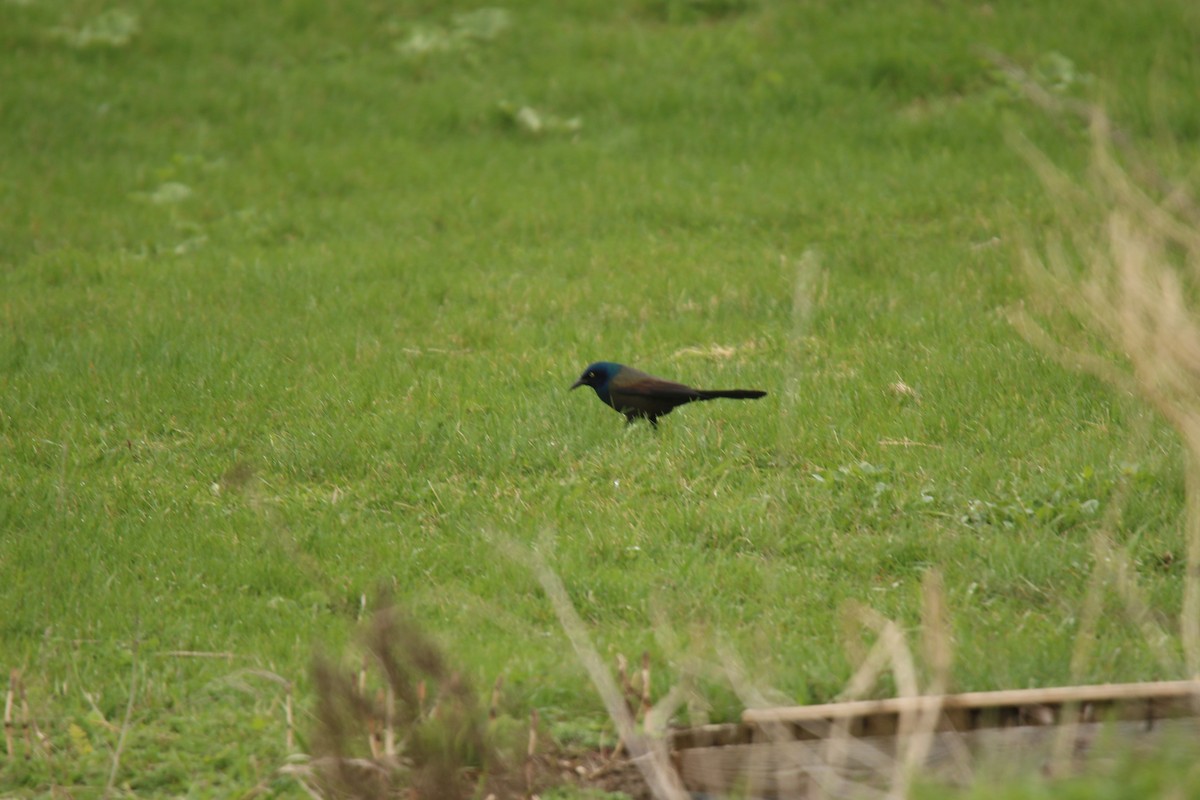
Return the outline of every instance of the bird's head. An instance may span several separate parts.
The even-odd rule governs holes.
[[[596,390],[598,394],[604,395],[604,389],[612,377],[621,369],[621,365],[609,362],[596,362],[589,365],[571,387],[572,390],[581,386],[590,386]]]

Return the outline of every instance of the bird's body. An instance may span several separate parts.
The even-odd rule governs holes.
[[[611,362],[595,362],[587,367],[571,389],[586,385],[592,387],[603,402],[624,415],[630,424],[637,418],[647,418],[652,426],[657,426],[657,418],[686,403],[717,398],[754,399],[765,396],[766,392],[758,390],[702,390],[652,376],[634,368]]]

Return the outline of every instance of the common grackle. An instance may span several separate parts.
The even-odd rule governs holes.
[[[638,417],[648,419],[653,427],[657,427],[657,418],[686,403],[717,398],[754,399],[765,396],[766,392],[758,390],[701,390],[655,377],[630,367],[610,362],[594,362],[587,367],[570,389],[585,385],[591,386],[602,401],[626,416],[628,425]]]

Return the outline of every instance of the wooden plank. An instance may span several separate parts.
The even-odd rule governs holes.
[[[681,779],[689,792],[762,798],[802,798],[825,795],[843,796],[855,794],[854,786],[881,797],[893,776],[894,763],[902,757],[903,738],[892,736],[815,740],[782,740],[766,743],[691,748],[677,751],[673,757]],[[1048,766],[1062,727],[1049,725],[986,729],[966,732],[945,731],[933,734],[922,775],[957,782],[969,778],[972,771],[983,765],[1009,774],[1024,775]],[[1111,750],[1098,744],[1102,741],[1117,748],[1153,746],[1159,736],[1196,737],[1200,734],[1195,718],[1168,720],[1080,724],[1067,731],[1073,741],[1070,751],[1076,766]],[[843,749],[840,756],[832,756],[835,747]]]
[[[742,715],[743,721],[750,724],[787,723],[841,719],[879,714],[910,714],[938,707],[946,710],[961,709],[980,709],[1004,707],[1055,706],[1070,703],[1113,703],[1123,701],[1200,700],[1200,681],[1185,680],[1153,683],[1109,684],[963,693],[943,696],[926,695],[801,706],[748,709]]]
[[[711,725],[671,733],[672,758],[687,788],[694,792],[729,793],[768,798],[801,798],[834,790],[837,795],[852,784],[868,792],[886,789],[898,761],[905,760],[912,720],[920,712],[939,710],[923,766],[927,774],[958,780],[979,765],[997,759],[999,764],[1036,770],[1047,765],[1057,753],[1090,758],[1096,741],[1107,739],[1118,747],[1150,745],[1162,732],[1200,738],[1200,681],[1174,681],[1153,683],[1111,684],[906,697],[804,706],[745,710],[741,724]]]

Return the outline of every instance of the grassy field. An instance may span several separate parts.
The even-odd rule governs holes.
[[[1182,455],[1171,431],[1133,399],[1051,361],[1017,336],[1003,313],[1023,297],[1013,244],[1056,225],[1053,206],[1008,137],[1020,131],[1072,173],[1087,163],[1087,132],[1030,108],[985,56],[998,51],[1066,96],[1104,100],[1138,145],[1168,164],[1193,164],[1200,139],[1200,17],[1193,1],[1023,3],[676,0],[506,4],[498,11],[425,2],[280,3],[0,0],[0,667],[21,672],[31,713],[55,751],[4,762],[4,796],[100,796],[124,728],[116,793],[141,796],[302,795],[274,770],[285,761],[283,691],[261,671],[295,682],[304,749],[313,650],[341,652],[381,584],[435,636],[478,687],[505,677],[504,711],[520,719],[535,707],[560,739],[599,724],[602,709],[528,568],[499,554],[497,539],[542,544],[607,658],[650,651],[660,686],[694,678],[715,720],[741,708],[720,670],[719,647],[741,654],[754,681],[802,703],[834,697],[856,665],[842,610],[856,602],[915,627],[924,572],[941,570],[954,633],[956,689],[1171,678],[1114,600],[1079,675],[1069,669],[1099,528],[1130,555],[1154,612],[1175,632],[1184,576]],[[696,385],[767,389],[763,401],[704,403],[631,428],[587,391],[566,391],[584,365],[611,359]]]

